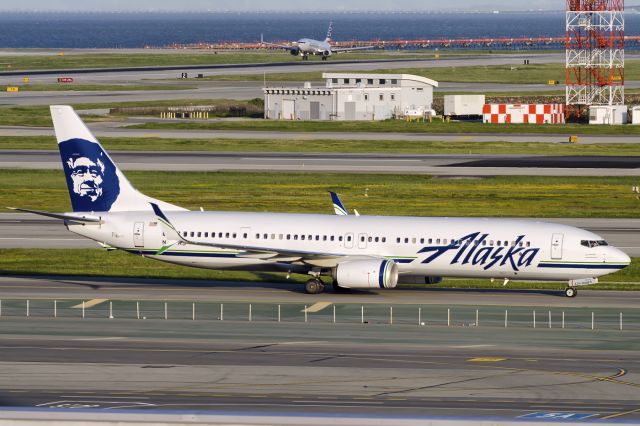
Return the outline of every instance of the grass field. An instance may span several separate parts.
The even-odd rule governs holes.
[[[257,119],[255,120],[203,122],[158,123],[147,123],[130,127],[140,129],[175,129],[220,130],[236,130],[310,132],[364,132],[391,133],[395,132],[406,133],[453,133],[457,134],[472,133],[537,134],[544,134],[588,135],[640,135],[640,126],[593,126],[578,124],[554,125],[511,124],[489,125],[479,122],[453,122],[449,123],[435,120],[431,123],[412,123],[399,120],[373,121],[335,121],[331,122],[307,121],[274,121]]]
[[[300,57],[294,57],[286,51],[274,50],[244,51],[191,51],[168,50],[161,52],[150,51],[143,53],[129,53],[125,51],[121,53],[90,53],[61,55],[53,54],[49,56],[39,55],[26,55],[4,56],[1,62],[0,71],[58,69],[138,67],[161,66],[200,65],[285,62],[297,62],[301,61]],[[387,59],[435,59],[435,50],[388,51],[372,50],[340,54],[330,60],[364,60]],[[438,50],[440,58],[474,56],[495,53],[490,51]],[[551,53],[553,51],[533,51],[526,54],[534,58],[539,54]],[[500,51],[499,54],[523,54],[517,51]],[[320,57],[311,56],[309,61],[320,61]]]
[[[127,172],[127,176],[138,189],[151,196],[191,209],[203,207],[207,210],[296,212],[305,213],[333,213],[327,190],[337,191],[350,209],[354,208],[367,215],[538,217],[638,217],[639,201],[631,191],[631,187],[638,184],[637,177],[495,177],[480,179],[451,179],[423,176],[359,174],[353,175],[333,174],[214,172]],[[6,170],[0,170],[0,205],[55,211],[67,211],[71,208],[63,174],[56,170]]]
[[[40,127],[52,127],[49,106],[14,106],[10,107],[0,108],[0,125]],[[252,102],[252,100],[244,101],[221,99],[209,100],[195,99],[177,100],[141,101],[128,102],[77,104],[70,104],[77,110],[104,109],[123,107],[148,107],[205,105],[241,105]],[[112,116],[88,116],[84,115],[82,119],[88,122],[103,121],[107,120],[112,121],[118,120],[121,116],[116,115]]]
[[[102,145],[109,151],[172,151],[247,152],[355,153],[424,154],[497,154],[570,155],[640,156],[640,144],[589,144],[551,143],[467,142],[463,141],[449,142],[426,141],[422,142],[389,140],[385,141],[351,140],[346,141],[334,140],[228,139],[170,139],[147,137],[143,138],[101,138]],[[47,136],[28,137],[0,137],[0,150],[56,150],[55,139]]]
[[[112,53],[59,55],[43,56],[6,56],[1,59],[0,71],[59,69],[97,68],[149,67],[154,66],[175,66],[259,63],[286,62],[297,62],[301,61],[300,57],[294,57],[286,51],[270,51],[223,52],[204,51],[189,53],[170,51],[166,53]],[[393,52],[367,51],[341,54],[337,60],[367,60],[400,58],[404,59],[421,58],[434,58],[433,52],[414,52],[398,54]],[[311,57],[310,61],[320,61],[320,57]]]
[[[201,280],[214,281],[254,281],[303,283],[308,277],[293,274],[291,279],[287,280],[285,274],[229,271],[213,271],[172,265],[117,251],[69,249],[0,249],[0,275],[33,275],[97,276]],[[634,258],[631,265],[622,271],[602,278],[599,284],[588,289],[629,290],[638,290],[640,283],[640,259]],[[504,288],[499,280],[493,283],[488,280],[471,280],[445,279],[442,283],[431,287],[462,288]],[[534,282],[520,283],[509,283],[509,288],[561,289],[565,287],[563,283],[542,283]],[[69,265],[69,259],[74,259],[73,264]]]

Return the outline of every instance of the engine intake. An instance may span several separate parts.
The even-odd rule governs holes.
[[[341,287],[355,289],[372,289],[376,288],[385,289],[391,289],[396,287],[398,282],[398,267],[395,262],[388,260],[356,260],[339,263],[335,270],[334,277]]]
[[[300,49],[298,48],[292,48],[290,51],[290,53],[292,56],[296,56],[300,55]]]

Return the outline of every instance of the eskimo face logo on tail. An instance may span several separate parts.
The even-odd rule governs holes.
[[[109,211],[121,191],[115,165],[110,160],[98,144],[81,139],[70,139],[59,144],[60,153],[62,161],[73,208],[74,211]]]

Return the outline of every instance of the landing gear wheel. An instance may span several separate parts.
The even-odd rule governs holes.
[[[324,290],[324,285],[320,279],[314,279],[316,278],[308,280],[305,284],[305,293],[310,294],[319,294],[323,292]]]
[[[322,61],[327,61],[327,56],[322,56]]]
[[[565,290],[565,296],[568,297],[572,298],[577,296],[577,289],[573,287],[567,287]]]

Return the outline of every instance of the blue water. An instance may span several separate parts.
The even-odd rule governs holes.
[[[334,40],[415,39],[419,38],[436,39],[440,38],[546,36],[562,36],[564,31],[564,13],[542,13],[460,14],[404,14],[400,15],[368,14],[166,14],[0,14],[0,48],[133,48],[149,46],[158,47],[176,43],[186,43],[232,41],[252,42],[258,40],[263,32],[266,40],[293,40],[303,37],[324,38],[330,19],[334,22]],[[627,34],[636,34],[640,24],[640,14],[627,14]]]

